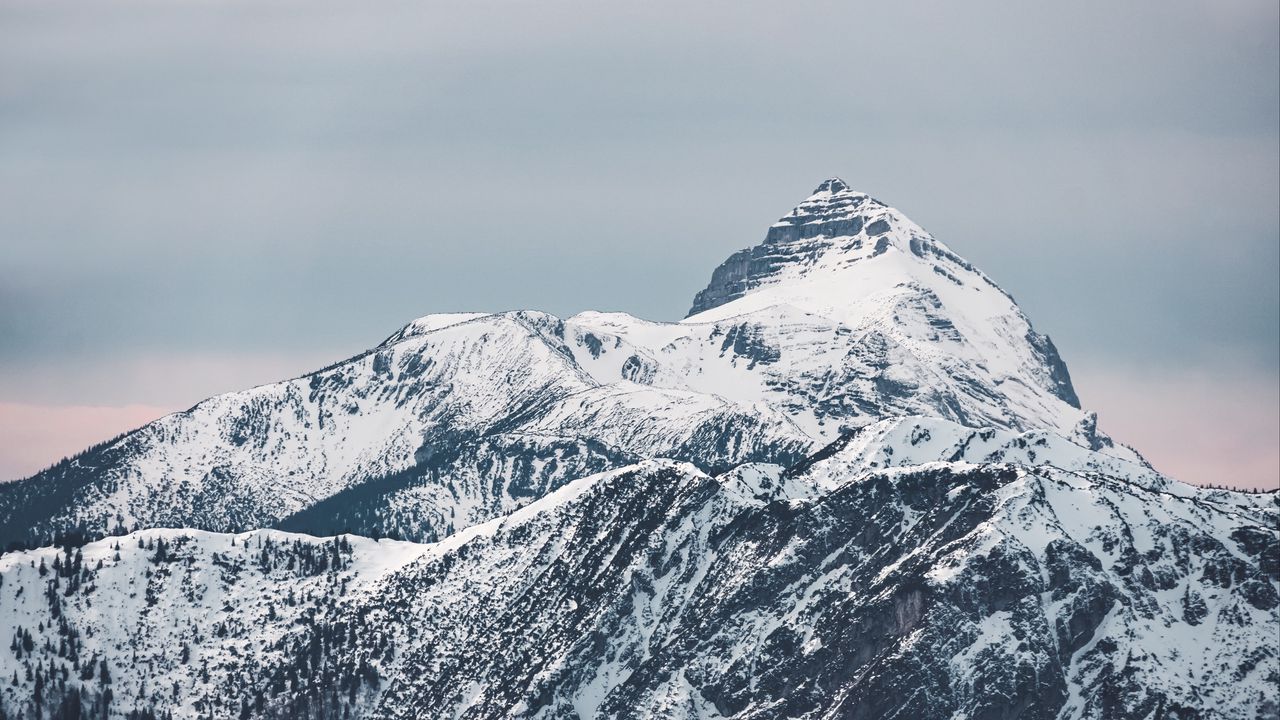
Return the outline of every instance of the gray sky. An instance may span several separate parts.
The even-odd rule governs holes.
[[[1277,2],[1234,0],[1044,4],[923,2],[863,9],[848,3],[516,3],[332,2],[328,0],[0,0],[0,478],[23,474],[102,436],[212,394],[296,374],[368,347],[413,317],[430,312],[531,307],[566,315],[585,309],[616,309],[655,319],[678,319],[724,256],[763,238],[765,227],[832,174],[899,208],[995,278],[1059,345],[1086,404],[1100,410],[1104,427],[1177,477],[1204,482],[1276,484],[1280,393],[1280,63]]]

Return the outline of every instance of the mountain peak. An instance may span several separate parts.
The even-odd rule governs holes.
[[[799,279],[830,265],[856,260],[855,256],[880,257],[891,246],[919,252],[928,235],[896,211],[866,194],[852,189],[839,177],[831,177],[823,182],[806,198],[770,226],[762,243],[734,254],[714,272],[709,286],[697,295],[689,316],[735,301],[760,287]]]
[[[851,190],[850,186],[840,178],[834,176],[824,181],[811,195],[811,197],[824,193],[832,194],[841,192]]]
[[[823,182],[804,200],[771,226],[765,240],[766,244],[786,243],[820,237],[830,237],[856,235],[865,224],[863,216],[866,212],[887,207],[865,194],[852,189],[843,180],[833,177]]]
[[[990,376],[991,387],[1012,379],[1036,393],[1046,392],[1072,408],[1062,418],[1078,416],[1078,402],[1066,369],[1047,337],[1036,333],[1013,299],[973,265],[946,247],[899,211],[847,186],[841,179],[831,178],[768,229],[764,242],[733,254],[713,272],[710,284],[696,295],[685,323],[715,322],[783,306],[834,322],[853,331],[884,337],[886,343],[905,349],[926,367],[937,367],[945,355],[947,367],[972,369],[974,376]]]

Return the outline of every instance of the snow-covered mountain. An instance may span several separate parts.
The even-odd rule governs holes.
[[[1054,430],[1083,444],[1131,459],[1137,456],[1096,432],[1094,416],[1079,409],[1066,369],[1047,337],[1036,333],[1007,293],[899,213],[833,178],[770,229],[763,244],[730,257],[695,300],[695,314],[678,323],[654,323],[619,313],[585,313],[563,320],[541,312],[432,315],[414,321],[366,353],[300,378],[212,398],[18,483],[0,486],[0,543],[42,543],[65,536],[90,537],[141,527],[171,526],[235,532],[274,524],[310,532],[355,532],[430,540],[514,509],[577,477],[656,456],[684,460],[712,472],[744,462],[793,462],[852,428],[892,415],[931,415],[975,426]]]
[[[0,543],[33,546],[0,555],[0,628],[12,641],[0,655],[0,717],[347,718],[1094,718],[1279,717],[1280,506],[1276,497],[1197,489],[1162,476],[1131,449],[1112,442],[1078,401],[1058,351],[990,279],[892,208],[833,178],[716,271],[683,322],[659,324],[620,313],[589,312],[565,319],[534,311],[424,316],[367,352],[303,377],[213,398],[0,490]]]

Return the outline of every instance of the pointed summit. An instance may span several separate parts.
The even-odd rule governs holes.
[[[860,210],[884,206],[863,193],[853,190],[841,179],[833,177],[824,182],[809,196],[771,227],[765,240],[767,244],[790,242],[822,236],[855,235],[861,229],[862,223],[857,220]]]
[[[811,195],[817,195],[823,193],[833,194],[852,189],[840,178],[834,176],[824,181]]]
[[[833,177],[770,227],[762,244],[736,252],[714,271],[709,285],[697,294],[685,323],[705,323],[783,307],[819,317],[908,352],[927,367],[964,368],[958,385],[997,387],[1011,379],[1032,391],[1028,407],[1048,394],[1076,409],[1079,404],[1066,369],[1048,337],[1038,334],[1010,296],[976,268],[895,209]]]
[[[737,252],[714,271],[710,285],[695,297],[690,316],[738,299],[757,287],[767,285],[787,274],[803,272],[834,249],[846,253],[863,249],[863,236],[870,238],[885,234],[891,225],[886,217],[890,212],[910,224],[903,216],[863,193],[854,191],[840,178],[832,177],[820,184],[815,191],[770,227],[762,244]],[[888,246],[877,239],[872,246],[876,255],[883,253]],[[831,243],[836,238],[856,238],[852,243]]]

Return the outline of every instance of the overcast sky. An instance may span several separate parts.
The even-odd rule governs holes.
[[[587,308],[624,310],[651,319],[678,320],[721,259],[762,239],[767,226],[832,174],[893,205],[990,274],[1058,344],[1086,406],[1099,410],[1103,427],[1149,456],[1158,468],[1187,481],[1276,486],[1280,427],[1280,62],[1276,0],[1044,3],[752,3],[457,3],[303,0],[0,0],[0,479],[27,474],[87,444],[216,393],[296,375],[371,346],[413,317],[435,311],[536,308],[566,316]]]

